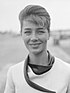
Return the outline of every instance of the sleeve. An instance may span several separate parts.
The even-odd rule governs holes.
[[[12,68],[10,67],[8,71],[7,76],[6,84],[4,93],[15,93],[15,88],[12,75]]]

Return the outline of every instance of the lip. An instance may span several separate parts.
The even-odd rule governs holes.
[[[33,44],[29,44],[30,46],[34,48],[38,48],[41,43],[37,43]]]
[[[42,43],[35,43],[33,44],[28,44],[31,45],[40,45]]]

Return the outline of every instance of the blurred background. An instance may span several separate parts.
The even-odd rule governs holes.
[[[37,4],[41,5],[45,7],[49,13],[51,17],[51,26],[50,30],[51,30],[50,36],[50,40],[48,42],[48,48],[52,55],[56,55],[55,56],[60,58],[65,61],[65,62],[70,63],[70,0],[0,0],[0,93],[4,93],[5,86],[6,80],[7,72],[10,66],[11,66],[19,62],[23,61],[26,56],[28,52],[21,37],[20,32],[20,25],[18,17],[19,13],[26,5],[31,4]]]

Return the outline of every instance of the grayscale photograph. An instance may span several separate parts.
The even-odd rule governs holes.
[[[70,0],[0,0],[0,93],[70,93]]]

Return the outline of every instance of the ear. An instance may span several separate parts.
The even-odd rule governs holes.
[[[50,33],[48,32],[47,32],[47,39],[48,41],[50,37]]]

